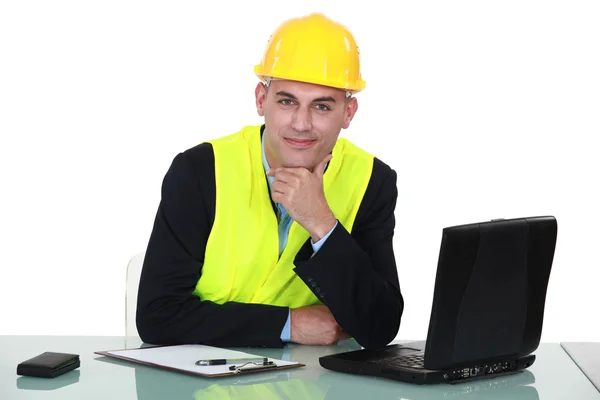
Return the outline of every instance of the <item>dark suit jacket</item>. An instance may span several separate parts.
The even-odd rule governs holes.
[[[279,339],[288,315],[288,307],[230,302],[221,305],[201,300],[192,293],[201,275],[206,243],[215,217],[215,190],[214,157],[211,144],[203,143],[176,155],[164,178],[161,199],[147,248],[139,286],[136,318],[139,335],[144,342],[155,344],[181,344],[200,343],[217,346],[251,346],[280,347],[286,344]],[[375,159],[371,179],[360,206],[351,235],[340,222],[314,257],[309,238],[296,256],[294,271],[331,311],[340,326],[361,345],[367,348],[380,348],[392,341],[397,334],[404,305],[399,284],[392,243],[395,224],[394,212],[397,196],[396,173],[379,159]]]

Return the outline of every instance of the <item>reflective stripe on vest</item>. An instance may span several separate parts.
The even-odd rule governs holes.
[[[266,304],[295,308],[320,303],[318,298],[295,273],[293,261],[298,251],[311,236],[299,223],[293,222],[290,228],[287,244],[280,258],[278,247],[278,222],[271,200],[262,160],[262,154],[260,126],[247,126],[237,133],[210,141],[213,147],[215,162],[216,198],[215,219],[208,239],[202,272],[194,293],[202,299],[221,304],[230,301]],[[350,233],[371,175],[374,157],[345,139],[338,139],[332,153],[332,158],[323,177],[324,191],[328,204],[339,221]]]

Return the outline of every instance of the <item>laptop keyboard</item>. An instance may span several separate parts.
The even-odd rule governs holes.
[[[375,363],[380,364],[384,364],[388,366],[399,367],[407,367],[419,369],[424,369],[424,352],[420,351],[407,355],[399,356],[401,355],[395,355],[372,361]]]

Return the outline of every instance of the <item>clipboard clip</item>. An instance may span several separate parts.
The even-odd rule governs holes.
[[[260,371],[275,368],[278,366],[272,361],[268,361],[263,363],[248,362],[239,366],[232,365],[228,369],[236,374],[243,373],[241,372]]]

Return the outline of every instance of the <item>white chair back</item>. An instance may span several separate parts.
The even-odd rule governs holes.
[[[126,278],[126,290],[125,301],[126,305],[125,326],[125,330],[126,336],[139,336],[137,329],[136,322],[137,296],[142,267],[144,259],[145,253],[139,253],[132,258],[127,265]]]

